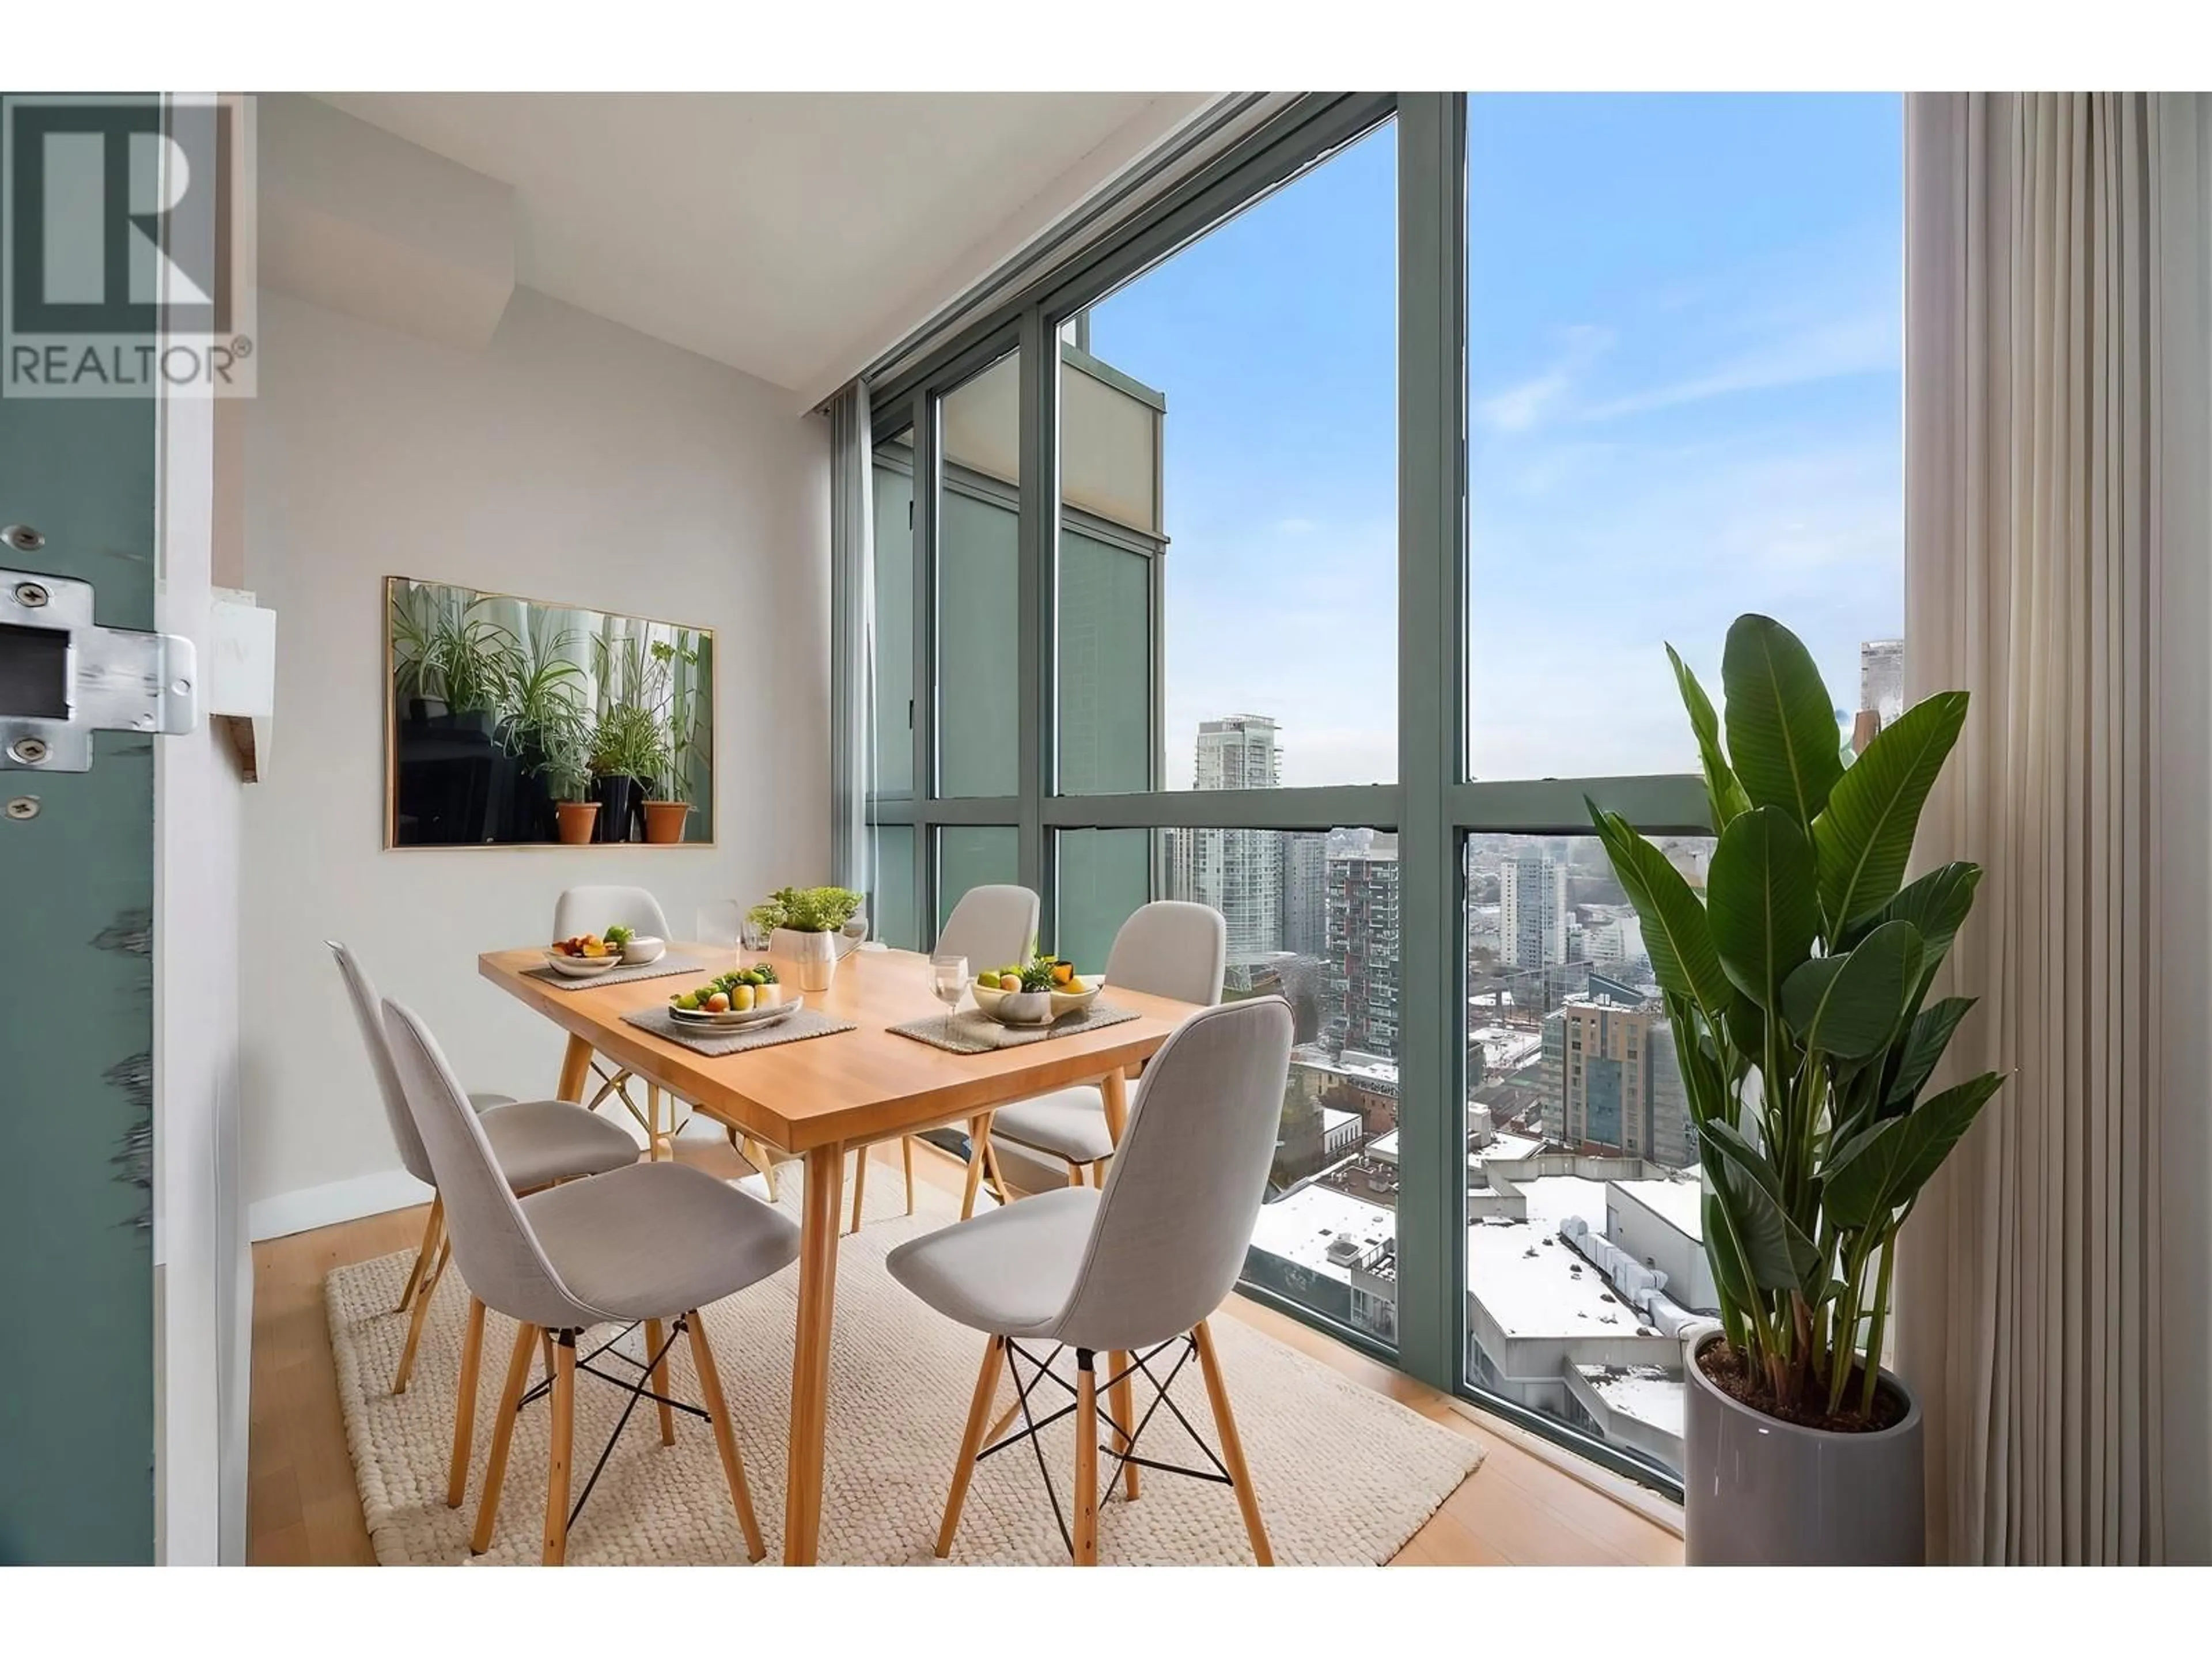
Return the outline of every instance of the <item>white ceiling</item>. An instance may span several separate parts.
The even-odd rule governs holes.
[[[349,113],[514,188],[516,281],[787,388],[804,388],[862,366],[838,359],[872,341],[923,295],[941,302],[974,276],[977,249],[1044,228],[1079,181],[1158,128],[1164,99],[1182,108],[1188,97],[1145,94],[319,94]]]

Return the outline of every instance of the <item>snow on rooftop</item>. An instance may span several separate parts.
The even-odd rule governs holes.
[[[1518,1160],[1534,1157],[1542,1150],[1544,1143],[1540,1139],[1511,1132],[1499,1131],[1489,1145],[1476,1149],[1471,1156],[1471,1162]]]
[[[1468,1289],[1508,1338],[1633,1340],[1643,1330],[1656,1342],[1668,1342],[1607,1280],[1598,1267],[1556,1236],[1562,1223],[1573,1216],[1602,1230],[1607,1183],[1573,1176],[1545,1176],[1514,1183],[1527,1200],[1528,1219],[1524,1223],[1495,1220],[1477,1223],[1468,1229]]]
[[[1618,1367],[1579,1365],[1576,1368],[1588,1386],[1614,1411],[1680,1439],[1684,1431],[1685,1384],[1682,1379],[1657,1366],[1639,1365]]]
[[[1701,1186],[1695,1178],[1685,1180],[1640,1179],[1615,1181],[1613,1185],[1638,1201],[1692,1241],[1701,1240]]]
[[[1261,1206],[1251,1237],[1253,1248],[1348,1284],[1351,1273],[1347,1266],[1328,1260],[1328,1244],[1340,1234],[1376,1245],[1395,1238],[1395,1212],[1320,1184],[1313,1184]]]

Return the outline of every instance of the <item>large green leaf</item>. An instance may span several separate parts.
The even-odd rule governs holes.
[[[1753,805],[1779,808],[1808,833],[1844,770],[1833,704],[1808,652],[1795,635],[1773,619],[1753,613],[1740,617],[1728,632],[1723,672],[1728,751],[1736,775]]]
[[[1991,1072],[1934,1097],[1904,1115],[1887,1118],[1857,1135],[1837,1151],[1826,1174],[1823,1202],[1829,1218],[1838,1226],[1853,1229],[1884,1224],[1915,1198],[2002,1082],[2002,1075]]]
[[[1967,693],[1948,692],[1932,695],[1906,711],[1895,724],[1881,732],[1835,784],[1813,826],[1822,905],[1831,938],[1840,935],[1846,923],[1879,908],[1899,891],[1924,802],[1960,733],[1967,709]]]
[[[1847,939],[1860,937],[1872,927],[1896,920],[1911,922],[1922,936],[1923,950],[1919,983],[1911,1001],[1917,1008],[1970,910],[1982,871],[1972,862],[1956,861],[1938,867],[1903,887],[1872,916],[1846,932]]]
[[[1917,1014],[1899,1054],[1895,1074],[1885,1096],[1884,1109],[1893,1112],[1909,1107],[1941,1058],[1955,1028],[1975,1004],[1975,998],[1954,997],[1942,1000]]]
[[[1880,1051],[1897,1031],[1905,1013],[1906,994],[1917,978],[1923,947],[1918,934],[1908,922],[1896,921],[1877,928],[1849,953],[1810,960],[1790,975],[1782,988],[1783,1015],[1802,1045],[1845,1060],[1863,1060]]]
[[[1666,649],[1698,742],[1710,801],[1714,830],[1717,834],[1751,804],[1723,750],[1717,714],[1701,685],[1670,643]]]
[[[1723,833],[1711,865],[1708,886],[1711,939],[1727,978],[1761,1008],[1775,1009],[1782,981],[1808,958],[1820,927],[1814,855],[1809,842],[1787,812],[1774,806],[1759,806],[1738,816]]]
[[[1700,1129],[1705,1173],[1750,1279],[1762,1290],[1815,1293],[1821,1278],[1820,1250],[1786,1213],[1775,1190],[1771,1189],[1757,1169],[1740,1158],[1747,1145],[1741,1136],[1722,1137],[1714,1133],[1717,1126],[1709,1123]]]
[[[1729,986],[1716,951],[1706,910],[1684,878],[1659,849],[1637,832],[1620,816],[1607,811],[1585,799],[1592,820],[1617,876],[1638,912],[1654,975],[1663,991],[1692,999],[1713,1018],[1727,1004]]]

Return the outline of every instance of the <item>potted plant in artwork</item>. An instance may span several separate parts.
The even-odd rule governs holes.
[[[1926,1183],[2002,1083],[1993,1072],[1930,1092],[1929,1082],[1972,999],[1928,997],[1940,965],[1971,908],[1980,868],[1960,861],[1904,881],[1920,811],[1965,721],[1966,694],[1942,692],[1915,704],[1846,765],[1832,701],[1804,645],[1778,622],[1746,614],[1728,632],[1720,714],[1671,647],[1668,652],[1698,744],[1717,842],[1702,896],[1657,848],[1593,802],[1591,818],[1636,911],[1667,1009],[1702,1161],[1704,1243],[1718,1294],[1719,1328],[1698,1328],[1686,1340],[1686,1540],[1692,1565],[1906,1565],[1924,1559],[1922,1413],[1909,1387],[1880,1364],[1890,1308],[1895,1240]]]
[[[689,629],[678,629],[673,641],[653,641],[649,647],[651,670],[647,680],[661,692],[668,760],[660,781],[648,786],[642,805],[646,842],[657,845],[681,842],[691,811],[693,750],[699,732],[698,691],[692,677],[699,656],[695,636]]]
[[[582,665],[569,654],[578,636],[574,629],[547,635],[526,618],[524,634],[506,659],[507,679],[501,696],[499,742],[515,763],[506,839],[517,842],[540,841],[554,833],[556,792],[548,763],[553,743],[581,720]]]
[[[650,710],[635,703],[616,702],[601,713],[591,738],[591,762],[601,807],[597,838],[603,842],[628,842],[641,811],[647,781],[658,777],[668,762],[665,735]]]
[[[541,769],[554,795],[557,840],[563,845],[586,845],[592,842],[602,805],[590,797],[594,780],[590,760],[589,732],[579,711],[572,719],[548,729],[544,736],[544,756]]]
[[[859,894],[836,886],[780,889],[749,913],[748,921],[755,929],[769,933],[770,959],[780,961],[802,991],[827,991],[832,982],[838,962],[867,937],[867,922],[859,913],[863,901]]]

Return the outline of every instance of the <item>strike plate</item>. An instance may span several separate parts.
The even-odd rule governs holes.
[[[39,573],[0,569],[0,770],[82,772],[91,769],[94,730],[121,730],[151,735],[187,733],[195,726],[198,704],[196,660],[192,642],[180,636],[97,626],[94,621],[94,590],[89,583]]]

